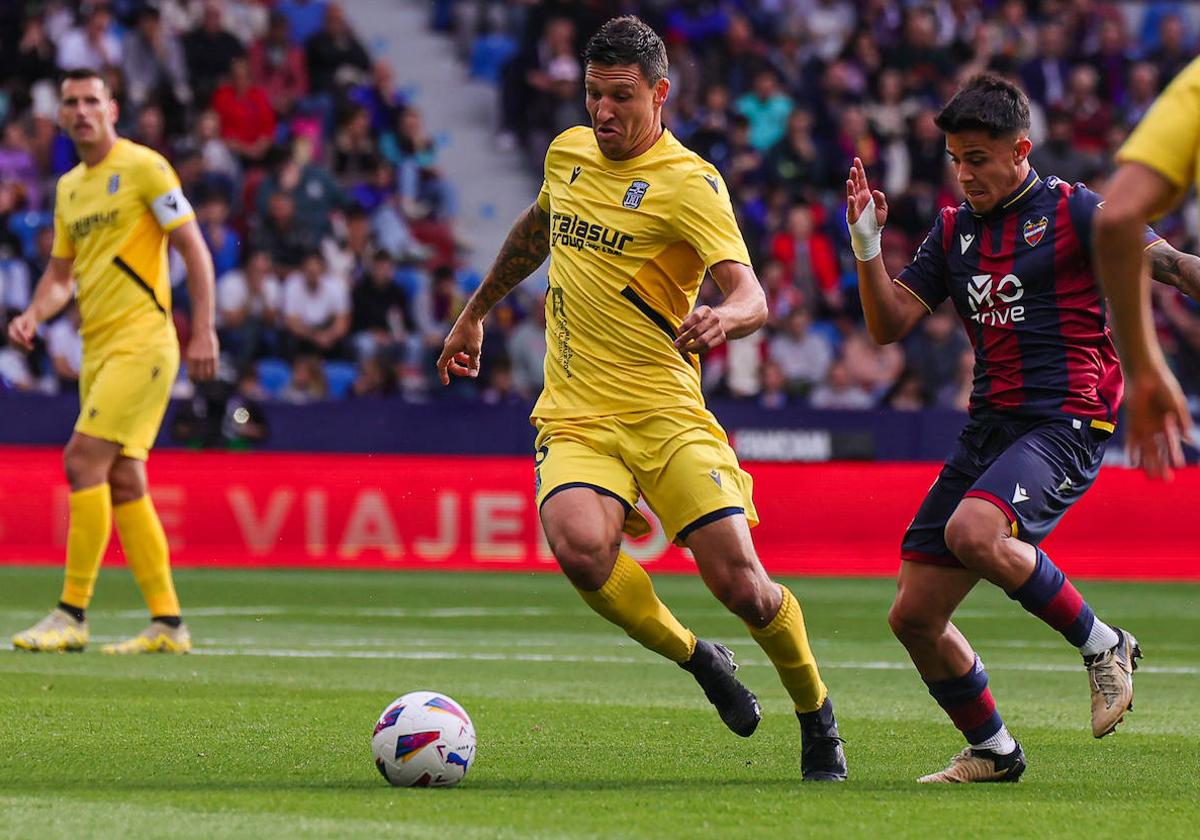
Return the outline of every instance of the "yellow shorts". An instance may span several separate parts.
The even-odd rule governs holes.
[[[160,428],[179,366],[179,345],[173,341],[133,350],[121,350],[90,356],[85,351],[79,383],[81,412],[74,428],[79,433],[122,444],[121,455],[140,460],[146,460]]]
[[[536,497],[538,508],[556,492],[580,485],[620,500],[626,507],[625,533],[636,538],[649,532],[650,525],[636,507],[639,493],[659,518],[667,534],[679,545],[693,529],[728,515],[743,513],[752,527],[759,522],[752,500],[753,479],[742,470],[723,430],[710,412],[703,408],[675,407],[635,414],[582,419],[536,421],[538,432],[535,442]]]

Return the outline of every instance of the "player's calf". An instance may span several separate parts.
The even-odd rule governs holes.
[[[970,745],[944,771],[921,778],[922,782],[1016,781],[1024,769],[1024,758],[1019,746],[1005,726],[988,687],[988,676],[980,660],[976,657],[971,669],[961,676],[945,680],[926,681],[930,694],[948,715]]]

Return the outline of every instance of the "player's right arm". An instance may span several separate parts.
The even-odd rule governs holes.
[[[490,309],[540,266],[549,254],[549,211],[542,206],[542,196],[518,218],[509,233],[484,281],[472,296],[447,336],[437,365],[443,386],[449,384],[450,375],[476,377],[478,373],[483,336],[483,321]]]
[[[27,351],[32,350],[32,343],[38,326],[62,310],[71,299],[74,293],[75,285],[72,275],[73,258],[56,257],[52,256],[38,284],[29,306],[8,324],[8,337],[13,343]]]
[[[871,191],[861,159],[855,158],[847,179],[847,220],[854,245],[860,293],[867,329],[873,340],[880,344],[889,344],[905,337],[922,317],[929,311],[925,303],[890,277],[882,258],[879,239],[888,211],[885,195],[880,190]]]

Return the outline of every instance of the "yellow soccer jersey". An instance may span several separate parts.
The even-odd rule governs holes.
[[[1181,71],[1163,92],[1126,141],[1117,154],[1118,162],[1130,161],[1140,163],[1156,171],[1172,183],[1176,191],[1175,199],[1181,195],[1196,181],[1200,159],[1200,59],[1196,59]],[[1156,210],[1165,211],[1165,206]]]
[[[107,156],[94,167],[81,163],[61,177],[56,188],[53,257],[72,259],[85,350],[89,353],[144,346],[149,343],[174,340],[167,256],[167,233],[195,217],[173,169],[162,156],[147,147],[119,138]]]
[[[675,330],[692,309],[706,268],[725,260],[751,264],[725,185],[716,169],[682,145],[667,131],[647,152],[632,160],[612,161],[602,155],[589,127],[575,127],[558,136],[548,149],[538,205],[550,215],[550,255],[545,386],[532,414],[535,419],[576,418],[630,413],[669,406],[703,405],[698,359],[673,347]]]

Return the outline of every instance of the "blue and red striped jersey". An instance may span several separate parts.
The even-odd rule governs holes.
[[[1019,188],[988,214],[975,213],[968,203],[942,210],[928,236],[896,281],[917,297],[931,312],[947,298],[951,298],[975,350],[974,382],[969,411],[974,418],[992,415],[1037,417],[1066,415],[1091,421],[1093,426],[1112,430],[1123,391],[1123,379],[1106,319],[1105,306],[1091,264],[1091,219],[1103,199],[1080,184],[1071,185],[1052,176],[1044,180],[1031,171]],[[1147,227],[1147,245],[1160,238]]]

